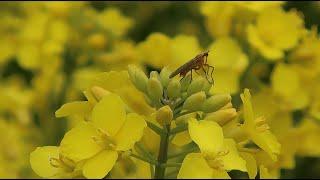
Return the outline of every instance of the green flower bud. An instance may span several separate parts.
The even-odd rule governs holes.
[[[168,125],[170,124],[173,118],[173,113],[170,107],[167,105],[168,106],[164,106],[159,109],[156,113],[156,119],[159,124],[163,126]]]
[[[188,96],[189,96],[200,91],[203,91],[207,93],[205,94],[207,94],[211,87],[210,83],[204,78],[203,77],[199,77],[195,79],[194,79],[189,86],[187,90],[187,92]]]
[[[218,123],[218,124],[222,126],[226,124],[237,116],[237,114],[236,109],[232,108],[228,108],[230,109],[221,109],[212,113],[206,114],[208,115],[204,118],[207,120],[214,121]]]
[[[167,67],[165,67],[161,70],[160,75],[160,79],[163,86],[163,87],[167,87],[169,83],[170,78],[169,77],[171,73]]]
[[[160,80],[160,76],[158,72],[156,71],[151,71],[150,74],[150,78],[158,78],[156,79]]]
[[[201,109],[202,105],[205,101],[206,100],[206,96],[205,92],[201,91],[201,92],[196,93],[187,98],[183,105],[183,109],[191,111],[197,111]]]
[[[163,94],[163,88],[160,82],[157,78],[153,77],[154,78],[150,78],[147,83],[147,89],[148,95],[150,99],[154,104],[154,105],[158,105]]]
[[[180,81],[181,85],[181,88],[182,92],[186,91],[188,88],[191,82],[191,75],[189,74],[187,75]]]
[[[171,79],[168,85],[167,90],[167,94],[170,99],[173,99],[179,97],[181,93],[181,85],[179,81],[180,80],[175,79]]]
[[[133,65],[129,65],[128,67],[128,71],[130,78],[132,82],[138,90],[142,91],[143,92],[147,92],[146,89],[148,79],[144,72],[139,69],[135,66]]]
[[[103,98],[102,97],[108,94],[110,94],[110,92],[98,86],[95,86],[91,88],[91,91],[95,98],[99,101]]]
[[[218,94],[213,96],[212,96],[206,100],[203,104],[202,109],[203,112],[208,113],[216,111],[228,104],[230,101],[231,103],[231,96],[228,94]]]

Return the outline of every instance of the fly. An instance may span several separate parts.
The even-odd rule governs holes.
[[[193,70],[197,73],[198,73],[196,70],[202,69],[206,76],[206,78],[210,84],[213,84],[214,82],[212,75],[214,68],[214,67],[207,64],[207,59],[209,51],[202,52],[204,53],[199,54],[195,57],[186,63],[181,66],[173,72],[171,74],[169,77],[172,78],[179,74],[181,78],[182,77],[184,77],[180,80],[182,80],[190,70],[191,74],[191,82],[192,80],[192,70]],[[211,75],[210,73],[210,78],[211,80],[208,79],[208,74],[210,70],[210,68],[212,68]],[[205,70],[204,67],[208,67],[208,71]]]

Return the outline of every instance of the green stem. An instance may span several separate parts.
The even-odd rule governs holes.
[[[146,121],[149,128],[151,129],[159,135],[162,136],[166,135],[165,134],[165,132],[160,128],[154,124],[148,121]]]
[[[168,163],[164,164],[161,164],[161,167],[180,167],[181,165],[181,163]]]
[[[165,164],[167,161],[167,157],[169,141],[170,133],[170,125],[167,125],[166,128],[166,132],[164,136],[161,136],[160,144],[160,148],[158,158],[158,164],[156,165],[155,174],[155,179],[163,179],[165,177],[165,173],[166,167],[162,167],[164,166],[161,164]]]
[[[186,123],[181,125],[180,125],[170,131],[170,135],[173,135],[184,131],[188,129],[188,124]]]
[[[130,156],[143,161],[151,164],[156,165],[157,163],[149,159],[133,154],[130,154]]]

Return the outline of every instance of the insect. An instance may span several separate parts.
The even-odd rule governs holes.
[[[192,70],[194,70],[198,75],[198,73],[196,70],[202,69],[206,75],[206,79],[207,79],[209,83],[213,84],[214,83],[212,75],[214,68],[214,67],[207,64],[207,58],[209,54],[209,51],[205,51],[205,52],[199,54],[195,57],[186,63],[181,66],[173,72],[171,74],[169,77],[172,78],[179,74],[181,78],[182,77],[183,77],[180,81],[184,78],[189,71],[191,72],[191,82],[192,80]],[[207,77],[210,70],[210,68],[212,68],[211,75],[210,73],[211,81]],[[204,67],[208,67],[208,71],[205,70]]]

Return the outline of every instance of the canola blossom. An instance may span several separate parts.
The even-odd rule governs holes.
[[[261,1],[173,2],[56,2],[5,2],[0,8],[0,130],[2,137],[0,144],[0,178],[102,179],[238,179],[319,178],[320,136],[320,50],[319,21],[320,7],[318,2],[305,2],[301,4],[283,1],[265,2]],[[200,62],[192,61],[195,56],[203,54]]]

